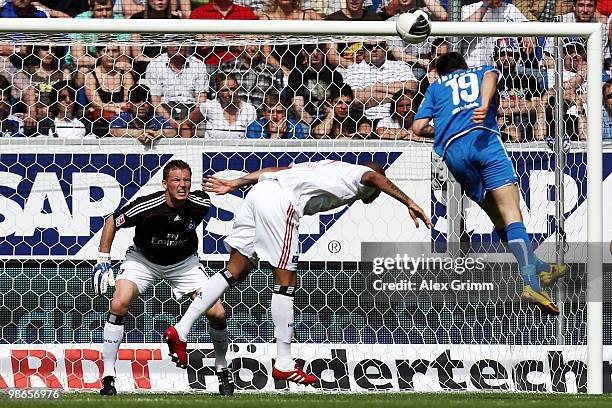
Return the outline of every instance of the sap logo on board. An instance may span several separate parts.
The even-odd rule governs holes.
[[[291,152],[224,152],[220,153],[203,153],[203,175],[215,175],[222,178],[232,179],[266,167],[287,166],[294,162],[299,163],[326,159],[343,161],[351,163],[362,163],[373,161],[383,164],[386,169],[393,164],[401,154],[400,152]],[[221,196],[213,196],[203,240],[203,252],[206,254],[223,253],[227,252],[223,244],[223,238],[228,235],[231,230],[234,217],[241,205],[249,189],[241,189],[233,193]],[[317,242],[334,223],[343,216],[349,207],[347,206],[309,217],[304,217],[300,226],[300,238],[301,252],[304,253]]]
[[[0,254],[5,256],[74,255],[102,228],[104,217],[129,201],[173,155],[110,154],[28,154],[12,155],[0,155]]]

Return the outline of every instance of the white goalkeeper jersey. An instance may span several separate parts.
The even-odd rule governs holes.
[[[364,173],[374,170],[365,166],[352,164],[340,161],[326,160],[292,164],[289,169],[273,172],[265,173],[260,176],[259,181],[268,180],[277,180],[284,192],[288,194],[295,208],[300,215],[311,215],[339,207],[374,194],[376,189],[362,184],[361,179]]]

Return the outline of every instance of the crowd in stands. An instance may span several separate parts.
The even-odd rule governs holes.
[[[71,46],[21,45],[16,42],[0,42],[0,136],[27,136],[69,138],[96,137],[133,137],[147,144],[161,137],[297,139],[315,138],[346,139],[396,139],[428,142],[411,134],[412,119],[429,85],[439,78],[435,69],[436,58],[454,48],[462,50],[470,67],[493,64],[500,71],[498,121],[505,141],[538,141],[554,136],[554,108],[556,102],[555,51],[562,52],[562,76],[566,134],[574,140],[586,140],[586,48],[583,38],[563,38],[559,48],[553,38],[464,38],[453,44],[451,39],[433,38],[414,46],[400,40],[347,43],[292,44],[208,45],[202,39],[197,47],[182,45],[134,45],[133,34],[116,34],[117,43],[100,43],[96,34],[68,34],[74,42]],[[447,0],[191,0],[0,0],[0,18],[162,19],[313,20],[358,21],[395,20],[402,13],[416,6],[428,11],[435,21],[449,20]],[[520,22],[529,21],[602,22],[605,32],[602,50],[606,62],[601,72],[605,81],[602,106],[604,138],[612,140],[611,0],[487,0],[465,1],[461,3],[461,21]]]

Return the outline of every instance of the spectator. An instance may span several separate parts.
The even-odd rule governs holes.
[[[381,17],[377,14],[364,7],[364,0],[347,0],[345,7],[327,16],[324,20],[343,21],[382,21]]]
[[[369,10],[364,8],[364,0],[346,0],[346,6],[340,10],[333,13],[325,17],[325,20],[338,21],[381,21],[382,19],[379,15]],[[361,48],[360,45],[343,43],[335,43],[330,46],[328,53],[328,59],[333,66],[338,66],[346,68],[355,63],[356,51]]]
[[[234,4],[232,0],[210,0],[207,4],[195,9],[191,14],[191,19],[207,19],[230,20],[255,20],[258,18],[250,8]],[[234,47],[224,47],[218,46],[216,47],[199,47],[197,52],[207,66],[209,73],[215,72],[218,68],[220,64],[228,61],[235,60],[239,55]]]
[[[170,123],[172,127],[178,131],[181,137],[192,137],[191,125],[185,122],[195,107],[205,102],[207,98],[208,84],[209,79],[204,64],[193,56],[188,55],[186,47],[169,46],[166,53],[154,59],[148,66],[146,72],[146,83],[150,89],[152,103],[157,113]]]
[[[337,94],[344,84],[342,75],[328,64],[325,52],[320,47],[324,47],[324,45],[305,44],[300,55],[303,59],[303,64],[291,72],[288,79],[288,85],[286,89],[287,95],[293,102],[293,108],[299,119],[306,123],[312,123],[314,118],[321,118],[324,113],[323,105],[325,101],[329,99],[331,94]]]
[[[571,137],[586,141],[586,118],[585,114],[587,62],[586,57],[586,51],[582,43],[569,43],[564,46],[563,69],[563,85],[565,105],[565,121],[566,133]],[[554,69],[548,70],[548,82],[550,94],[554,95],[554,88],[556,73]],[[556,102],[553,97],[551,104],[553,107]]]
[[[546,89],[545,78],[545,70],[542,62],[538,55],[541,55],[541,48],[538,44],[536,37],[524,37],[519,38],[520,58],[517,62],[517,71],[521,74],[529,75],[533,76],[536,80],[540,89]]]
[[[44,10],[53,18],[72,18],[79,14],[88,10],[88,0],[39,0],[32,4]]]
[[[597,10],[602,16],[607,17],[611,15],[612,13],[612,0],[598,0],[596,4]]]
[[[116,0],[114,3],[113,13],[121,14],[126,18],[133,18],[133,15],[140,13],[146,10],[146,4],[147,0]],[[169,0],[172,6],[172,12],[175,17],[189,19],[191,12],[191,2],[184,0]],[[160,1],[165,3],[165,0],[160,0]]]
[[[58,47],[40,46],[34,46],[32,58],[28,58],[25,70],[30,77],[31,85],[35,91],[37,101],[35,105],[35,118],[39,121],[44,117],[48,116],[48,109],[53,99],[51,97],[52,85],[59,81],[70,79],[70,72],[67,68],[62,69],[60,59],[56,56],[59,52]]]
[[[76,101],[76,84],[71,81],[60,81],[53,85],[51,93],[51,98],[53,102],[49,108],[49,115],[39,123],[39,132],[41,136],[46,136],[67,139],[80,139],[89,134],[90,124],[85,121]]]
[[[121,113],[114,115],[111,121],[111,127],[110,132],[113,137],[133,137],[145,144],[151,143],[159,137],[175,137],[178,133],[163,116],[155,114],[155,110],[151,104],[151,95],[148,87],[140,85],[136,85],[129,91],[129,102],[126,107]]]
[[[534,21],[549,22],[553,21],[553,17],[559,15],[569,12],[572,8],[572,0],[557,0],[553,2],[549,0],[515,0],[512,2],[521,12],[521,13],[527,17],[529,21]]]
[[[144,10],[144,5],[146,0],[114,0],[113,13],[123,15],[124,18],[129,18],[133,15]]]
[[[364,105],[367,118],[373,120],[389,116],[389,105],[390,97],[396,92],[401,89],[409,90],[413,92],[417,91],[418,84],[409,65],[401,61],[391,61],[387,59],[387,45],[385,41],[379,42],[366,42],[363,46],[365,50],[364,62],[352,65],[347,70],[343,80],[355,91],[355,99]]]
[[[438,0],[382,0],[381,4],[383,7],[383,12],[386,19],[392,21],[396,21],[399,15],[417,7],[429,13],[433,21],[446,21],[448,17],[446,10]]]
[[[544,140],[547,133],[547,124],[545,116],[544,105],[541,98],[545,91],[538,87],[536,78],[529,75],[520,75],[517,71],[517,60],[520,54],[518,49],[507,46],[496,48],[494,57],[497,68],[501,74],[498,80],[498,90],[500,97],[500,101],[498,113],[498,119],[500,130],[507,140],[520,142],[532,138],[527,136],[531,133],[534,140]]]
[[[257,14],[265,11],[268,6],[268,2],[265,0],[235,0],[235,4],[249,8]],[[199,3],[205,3],[209,0],[195,0]]]
[[[605,82],[612,78],[612,58],[605,58],[604,61],[602,75],[602,82]]]
[[[0,18],[50,18],[48,12],[33,4],[31,0],[7,0],[0,8]]]
[[[424,140],[429,140],[413,135],[412,129],[413,117],[416,112],[413,106],[413,101],[415,97],[414,93],[410,91],[399,90],[392,96],[390,106],[390,116],[379,121],[376,126],[376,133],[381,139]]]
[[[199,109],[194,109],[190,115],[190,122],[196,124],[203,120],[206,121],[206,128],[205,137],[211,139],[235,139],[244,138],[248,125],[255,121],[257,118],[256,110],[251,104],[240,99],[238,95],[238,83],[235,76],[232,74],[219,73],[215,78],[216,83],[215,85],[218,90],[216,99],[209,100],[199,105]]]
[[[346,5],[346,0],[304,0],[304,9],[308,10],[312,10],[322,16],[327,16],[342,10]],[[374,2],[371,0],[365,0],[362,7],[366,9],[371,9]],[[376,3],[379,0],[375,0]],[[371,10],[375,12],[377,10]]]
[[[555,17],[554,21],[569,23],[600,23],[604,24],[604,29],[602,39],[602,50],[604,50],[604,56],[610,56],[610,52],[608,48],[609,37],[610,33],[609,28],[609,21],[603,16],[596,12],[596,4],[597,0],[573,0],[573,7],[571,12]],[[554,52],[555,42],[553,36],[546,39],[546,44],[544,49],[546,58],[546,64],[550,69],[554,64]],[[585,39],[579,37],[571,37],[563,39],[568,43],[577,42],[585,44]]]
[[[462,21],[469,22],[476,22],[480,21],[487,22],[524,22],[528,21],[521,11],[512,4],[507,3],[500,0],[482,0],[478,2],[461,7]],[[492,65],[492,56],[495,48],[496,38],[492,37],[479,37],[477,38],[468,38],[468,42],[466,56],[466,61],[469,67],[475,67],[485,65]]]
[[[183,12],[180,8],[172,7],[177,3],[184,4],[182,3],[188,4],[190,9],[190,1],[162,0],[147,0],[146,5],[143,10],[134,14],[129,18],[134,19],[160,19],[183,18],[190,18],[183,16]]]
[[[32,128],[36,126],[35,112],[36,96],[35,89],[30,86],[31,83],[29,75],[25,73],[22,69],[17,68],[11,61],[11,56],[15,54],[15,44],[0,44],[0,76],[6,79],[11,86],[11,98],[25,105],[26,116],[24,114],[24,121],[26,126]]]
[[[147,0],[147,7],[142,11],[131,16],[131,19],[180,19],[179,15],[183,15],[182,12],[172,10],[171,3],[175,0]],[[166,52],[164,48],[160,46],[133,46],[131,49],[131,54],[133,57],[133,70],[138,79],[144,76],[148,64],[154,59]],[[183,0],[183,3],[190,3]]]
[[[321,18],[317,13],[311,10],[302,10],[302,4],[301,0],[271,0],[268,9],[264,12],[256,13],[259,19],[276,20],[320,20]],[[263,52],[270,64],[275,64],[281,66],[286,75],[289,75],[290,71],[295,67],[298,56],[302,48],[302,44],[290,45],[282,45],[278,44],[272,46],[264,45]]]
[[[439,57],[446,54],[450,51],[450,44],[443,38],[437,38],[432,42],[431,47],[430,54],[426,56],[426,60],[428,61],[426,74],[419,82],[418,91],[413,102],[415,112],[417,111],[427,90],[432,83],[438,80],[439,76],[436,69],[436,64]]]
[[[23,121],[17,116],[12,114],[11,110],[12,106],[10,101],[11,97],[11,85],[9,81],[1,75],[0,77],[0,137],[13,137],[24,136]]]
[[[362,112],[353,108],[354,96],[353,92],[350,87],[345,86],[327,102],[326,111],[325,115],[323,119],[315,119],[311,125],[312,132],[312,136],[316,138],[329,138],[333,139],[342,138],[352,138],[358,131],[358,123],[363,117]]]
[[[277,95],[267,95],[265,102],[265,109],[268,113],[248,126],[247,131],[247,138],[284,139],[305,139],[307,134],[302,124],[297,120],[287,115],[288,111],[288,107],[286,101]]]
[[[240,88],[239,93],[240,97],[245,101],[253,105],[259,110],[264,100],[266,94],[280,94],[283,89],[283,72],[278,65],[270,64],[264,56],[259,45],[248,45],[240,48],[239,58],[235,60],[226,62],[220,66],[220,71],[225,74],[232,73],[237,80]]]
[[[72,45],[66,57],[66,64],[71,65],[75,65],[78,70],[78,74],[76,81],[79,86],[84,83],[84,77],[95,65],[97,52],[94,45],[87,46],[77,45]],[[75,18],[80,19],[122,19],[123,15],[112,12],[112,0],[89,0],[89,10],[77,15]],[[98,35],[94,33],[73,33],[68,35],[76,41],[93,44],[98,41]],[[113,37],[120,41],[126,41],[130,40],[130,34],[118,34]]]
[[[612,80],[609,80],[604,83],[603,88],[602,125],[602,136],[605,141],[612,141]]]
[[[114,114],[120,113],[122,108],[128,100],[128,90],[133,86],[134,82],[131,73],[120,64],[120,57],[125,54],[125,48],[116,46],[100,46],[96,48],[98,57],[98,61],[95,68],[85,76],[85,93],[90,104],[88,108],[88,116],[99,126],[101,131],[108,131],[108,125],[105,121],[110,121]]]

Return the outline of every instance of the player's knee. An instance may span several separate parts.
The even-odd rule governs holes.
[[[113,297],[110,304],[110,311],[111,313],[116,315],[123,316],[127,314],[129,310],[130,302],[129,300],[118,298]]]
[[[217,324],[217,325],[225,323],[226,317],[224,307],[220,304],[222,303],[217,303],[211,307],[207,313],[207,317],[210,323],[213,324]]]

